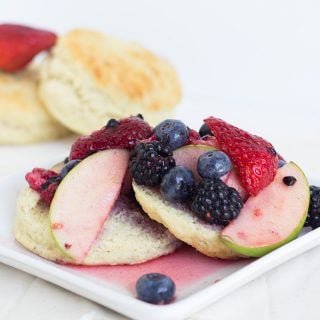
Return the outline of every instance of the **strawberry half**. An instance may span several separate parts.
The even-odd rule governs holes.
[[[278,168],[278,156],[273,146],[267,141],[260,137],[251,134],[243,130],[231,125],[220,119],[212,117],[204,120],[216,138],[220,146],[220,149],[226,153],[230,158],[233,164],[238,171],[243,184],[248,193],[252,195],[257,195],[259,191],[263,189],[273,181]]]
[[[8,72],[14,72],[23,69],[33,58],[36,55],[41,51],[50,49],[55,44],[57,37],[55,33],[43,30],[31,28],[26,26],[11,24],[0,24],[0,70]]]
[[[134,148],[136,144],[140,141],[151,137],[153,130],[147,122],[146,122],[138,116],[134,116],[117,121],[113,119],[109,120],[108,124],[101,129],[90,134],[90,135],[79,138],[72,146],[69,158],[71,160],[78,159],[82,159],[95,152],[113,148],[121,148],[130,150]]]

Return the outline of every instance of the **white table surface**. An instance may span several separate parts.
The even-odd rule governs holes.
[[[205,320],[218,319],[257,319],[261,320],[300,319],[319,319],[318,302],[320,291],[320,246],[278,267],[237,290],[205,309],[189,317],[189,319]],[[320,111],[310,108],[299,109],[255,108],[250,108],[240,104],[225,105],[218,101],[205,98],[198,98],[184,101],[177,110],[176,117],[182,118],[188,125],[197,128],[203,118],[209,115],[216,115],[269,139],[280,153],[287,159],[293,160],[305,169],[307,176],[320,180],[320,139],[318,123],[320,116]],[[0,264],[0,319],[69,320],[75,319],[88,320],[122,319],[126,318],[83,298],[42,280],[7,266]],[[16,147],[0,147],[0,178],[21,168],[31,168],[38,165],[42,162],[59,155],[67,155],[72,139],[67,139],[44,144]]]

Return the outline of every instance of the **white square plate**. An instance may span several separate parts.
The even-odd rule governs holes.
[[[17,197],[20,190],[25,184],[23,172],[1,180],[0,189],[0,261],[11,266],[37,276],[94,301],[134,319],[149,320],[151,315],[153,320],[178,320],[187,317],[244,284],[282,263],[320,244],[320,229],[309,232],[304,231],[299,238],[261,258],[236,261],[224,261],[212,259],[195,252],[192,248],[184,247],[173,254],[140,265],[132,266],[77,267],[59,265],[41,258],[26,250],[15,241],[12,233]],[[139,276],[149,272],[160,272],[170,275],[174,280],[177,286],[176,300],[166,305],[152,305],[141,301],[135,298],[134,285]]]

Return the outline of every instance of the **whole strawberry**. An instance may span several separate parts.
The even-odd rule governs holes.
[[[221,150],[225,152],[230,158],[233,164],[237,170],[244,186],[250,195],[257,195],[259,191],[263,189],[273,181],[278,168],[278,156],[273,146],[267,141],[260,137],[251,134],[243,130],[231,125],[220,119],[212,117],[204,120],[216,138],[220,146]]]
[[[82,159],[95,152],[107,149],[116,148],[120,148],[132,150],[139,141],[147,139],[152,135],[152,129],[147,122],[145,122],[140,116],[134,116],[132,117],[125,118],[118,121],[114,119],[110,119],[105,127],[86,136],[79,138],[72,146],[69,158],[70,160],[77,159]]]
[[[0,70],[8,72],[14,72],[23,69],[39,52],[50,49],[55,43],[57,38],[56,34],[51,32],[20,25],[10,24],[0,24]]]

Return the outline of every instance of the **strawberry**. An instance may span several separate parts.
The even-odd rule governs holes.
[[[137,116],[123,119],[118,121],[111,119],[106,126],[101,129],[90,134],[90,135],[79,138],[72,146],[69,158],[70,160],[77,159],[82,159],[95,152],[107,149],[116,148],[122,148],[130,150],[134,148],[138,141],[149,138],[152,134],[152,129],[149,124],[139,117]]]
[[[272,182],[277,171],[278,165],[278,156],[273,146],[268,142],[262,138],[251,134],[243,130],[233,126],[217,118],[211,117],[204,120],[216,138],[220,146],[221,150],[225,152],[230,158],[238,172],[241,180],[248,193],[252,195],[257,195],[260,190],[261,190]]]
[[[31,188],[39,193],[41,200],[49,206],[51,202],[57,188],[61,180],[60,175],[52,170],[48,170],[40,168],[34,168],[31,172],[27,173],[25,177],[30,187]]]
[[[19,25],[11,24],[0,24],[0,70],[8,72],[14,72],[23,69],[33,58],[36,55],[41,51],[50,49],[55,43],[57,38],[56,34],[51,32]]]

